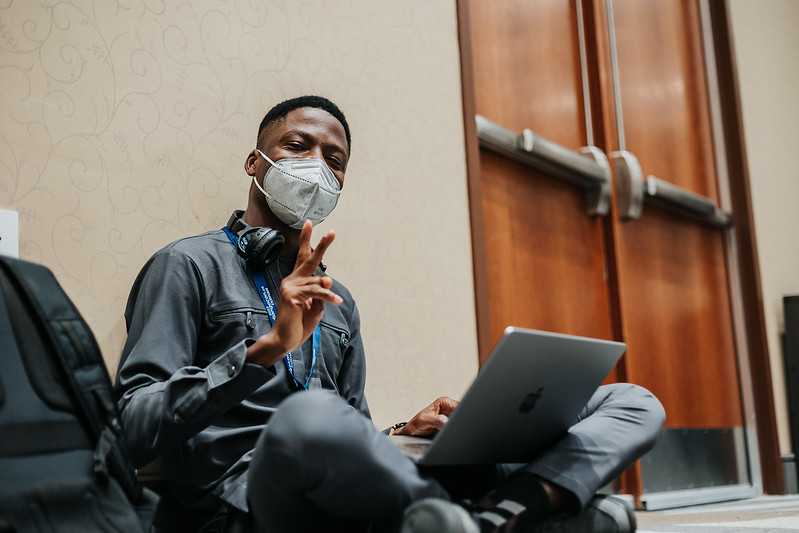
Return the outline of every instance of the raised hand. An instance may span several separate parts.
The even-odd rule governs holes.
[[[247,361],[269,367],[300,346],[311,335],[321,319],[325,303],[337,305],[342,303],[341,297],[331,291],[332,279],[326,276],[315,276],[314,272],[319,265],[325,252],[336,236],[332,230],[323,236],[316,248],[312,250],[310,244],[312,225],[310,221],[306,221],[301,231],[299,249],[294,268],[290,275],[282,280],[275,321],[269,333],[260,337],[247,350]]]

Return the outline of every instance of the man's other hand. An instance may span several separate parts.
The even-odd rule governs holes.
[[[440,397],[419,412],[403,427],[399,428],[393,433],[396,435],[408,435],[424,437],[432,437],[437,434],[448,420],[450,415],[458,404],[457,401],[449,397]]]
[[[277,306],[275,322],[268,333],[260,337],[247,349],[247,361],[267,367],[271,366],[290,352],[296,349],[309,338],[321,320],[325,303],[339,305],[343,301],[340,296],[331,291],[332,279],[326,276],[315,276],[314,273],[321,261],[325,252],[336,236],[332,230],[324,235],[315,249],[311,249],[310,242],[313,225],[307,220],[301,230],[299,249],[294,268],[291,274],[282,280]]]

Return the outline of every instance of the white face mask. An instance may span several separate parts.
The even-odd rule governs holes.
[[[305,220],[310,220],[315,225],[324,220],[333,210],[340,194],[340,185],[333,173],[323,160],[312,158],[285,158],[274,162],[261,151],[256,151],[272,165],[265,174],[262,187],[253,175],[253,182],[265,196],[269,208],[282,222],[294,229],[301,229]]]

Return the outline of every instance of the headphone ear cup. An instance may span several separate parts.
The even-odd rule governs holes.
[[[245,250],[246,257],[254,262],[258,267],[266,267],[279,256],[282,250],[284,242],[284,236],[277,231],[271,228],[262,227],[256,229],[254,233],[247,235],[247,244]]]

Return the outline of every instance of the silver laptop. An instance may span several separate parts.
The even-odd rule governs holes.
[[[512,327],[508,327],[469,389],[441,431],[432,439],[402,436],[391,437],[401,450],[420,464],[432,466],[439,465],[529,462],[563,436],[627,348],[623,343]]]

